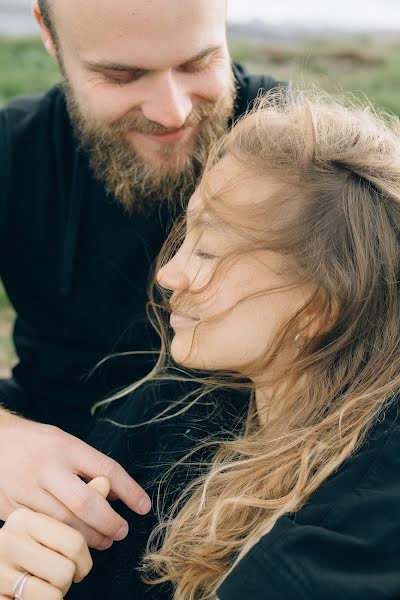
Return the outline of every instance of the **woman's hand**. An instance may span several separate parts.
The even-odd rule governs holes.
[[[73,582],[78,583],[84,579],[92,569],[93,563],[85,538],[82,534],[68,526],[46,515],[35,512],[27,508],[19,508],[10,515],[0,531],[0,600],[13,598],[12,590],[20,576],[25,572],[32,574],[26,581],[23,593],[24,600],[60,600],[66,595]],[[105,498],[109,495],[110,485],[107,479],[102,477],[95,479],[88,484]]]

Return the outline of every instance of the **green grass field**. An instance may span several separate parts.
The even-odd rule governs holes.
[[[329,43],[316,40],[296,46],[273,44],[254,44],[247,42],[236,42],[231,44],[231,52],[234,59],[243,62],[256,72],[268,72],[282,79],[290,80],[301,87],[316,85],[332,93],[351,92],[358,96],[366,96],[375,104],[391,111],[400,116],[400,33],[398,40],[387,43],[375,41],[366,35],[350,38],[338,39]],[[43,91],[60,79],[57,66],[47,55],[38,39],[12,39],[0,38],[0,106],[9,98],[17,94],[36,93]],[[10,334],[13,320],[13,312],[0,284],[0,377],[6,375],[15,358],[10,338]]]
[[[298,46],[270,45],[255,45],[239,43],[232,45],[231,50],[233,56],[246,63],[253,71],[270,73],[280,78],[291,81],[300,88],[308,88],[315,85],[333,94],[340,94],[349,92],[362,99],[366,97],[375,104],[400,116],[400,33],[398,41],[386,44],[375,42],[366,35],[353,38],[344,38],[327,43],[316,40]]]

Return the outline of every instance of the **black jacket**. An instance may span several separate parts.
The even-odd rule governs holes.
[[[169,229],[170,217],[164,205],[150,216],[127,216],[116,200],[107,195],[102,184],[92,176],[87,157],[74,137],[67,111],[62,86],[56,86],[43,96],[18,98],[11,101],[0,113],[0,276],[18,316],[14,332],[14,339],[19,361],[12,374],[23,393],[15,403],[10,399],[9,407],[39,421],[57,425],[81,437],[90,426],[89,410],[93,403],[142,376],[150,367],[149,359],[141,357],[111,360],[89,377],[90,370],[109,353],[158,348],[158,341],[147,321],[145,310],[149,272]],[[242,114],[261,88],[268,89],[277,85],[277,81],[267,76],[250,76],[241,66],[234,66],[239,89],[235,116]]]
[[[342,465],[312,496],[305,506],[295,514],[285,516],[278,520],[274,528],[256,544],[228,577],[218,591],[219,600],[394,600],[400,598],[400,427],[399,403],[398,400],[379,418],[359,451]],[[155,504],[159,479],[169,464],[182,457],[202,439],[210,437],[219,440],[222,431],[241,432],[248,406],[248,397],[224,391],[193,407],[185,414],[163,423],[156,423],[135,429],[122,429],[100,418],[86,439],[90,444],[113,457],[150,493]],[[130,524],[129,536],[105,552],[93,551],[94,567],[87,579],[71,588],[66,600],[87,600],[123,598],[130,600],[172,600],[173,594],[169,587],[149,587],[143,583],[137,570],[149,535],[157,520],[154,510],[146,517],[136,515],[118,501],[114,507]],[[177,390],[175,384],[148,385],[128,398],[108,406],[102,417],[124,424],[140,423],[158,413],[176,398]],[[196,469],[180,467],[174,474],[168,485],[161,485],[160,494],[166,508],[197,473]],[[211,457],[216,448],[192,456],[194,464]]]

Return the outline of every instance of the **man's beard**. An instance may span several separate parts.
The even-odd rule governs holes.
[[[233,74],[229,91],[218,102],[204,102],[195,107],[185,122],[185,126],[199,129],[191,152],[180,157],[177,151],[179,144],[168,144],[160,147],[160,153],[165,165],[155,167],[142,158],[123,136],[130,131],[151,134],[161,134],[169,131],[164,126],[141,116],[127,116],[112,124],[106,124],[84,115],[70,84],[65,79],[65,93],[68,111],[77,137],[88,154],[91,167],[97,179],[103,182],[107,193],[117,199],[128,213],[150,211],[163,203],[169,202],[174,206],[183,206],[193,193],[206,163],[211,147],[225,133],[229,119],[232,118],[236,92]]]

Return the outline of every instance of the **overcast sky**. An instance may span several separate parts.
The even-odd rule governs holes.
[[[395,28],[400,30],[400,0],[228,0],[229,19],[237,21],[246,21],[255,18],[259,18],[271,24],[282,23],[289,21],[304,25],[310,24],[357,27],[361,28]]]
[[[374,28],[388,28],[400,30],[400,0],[228,0],[229,19],[237,21],[247,21],[257,18],[261,19],[270,24],[278,24],[288,22],[301,25],[330,25],[334,26],[365,29]],[[30,15],[32,0],[0,0],[0,31],[10,32],[37,31],[33,19]]]

